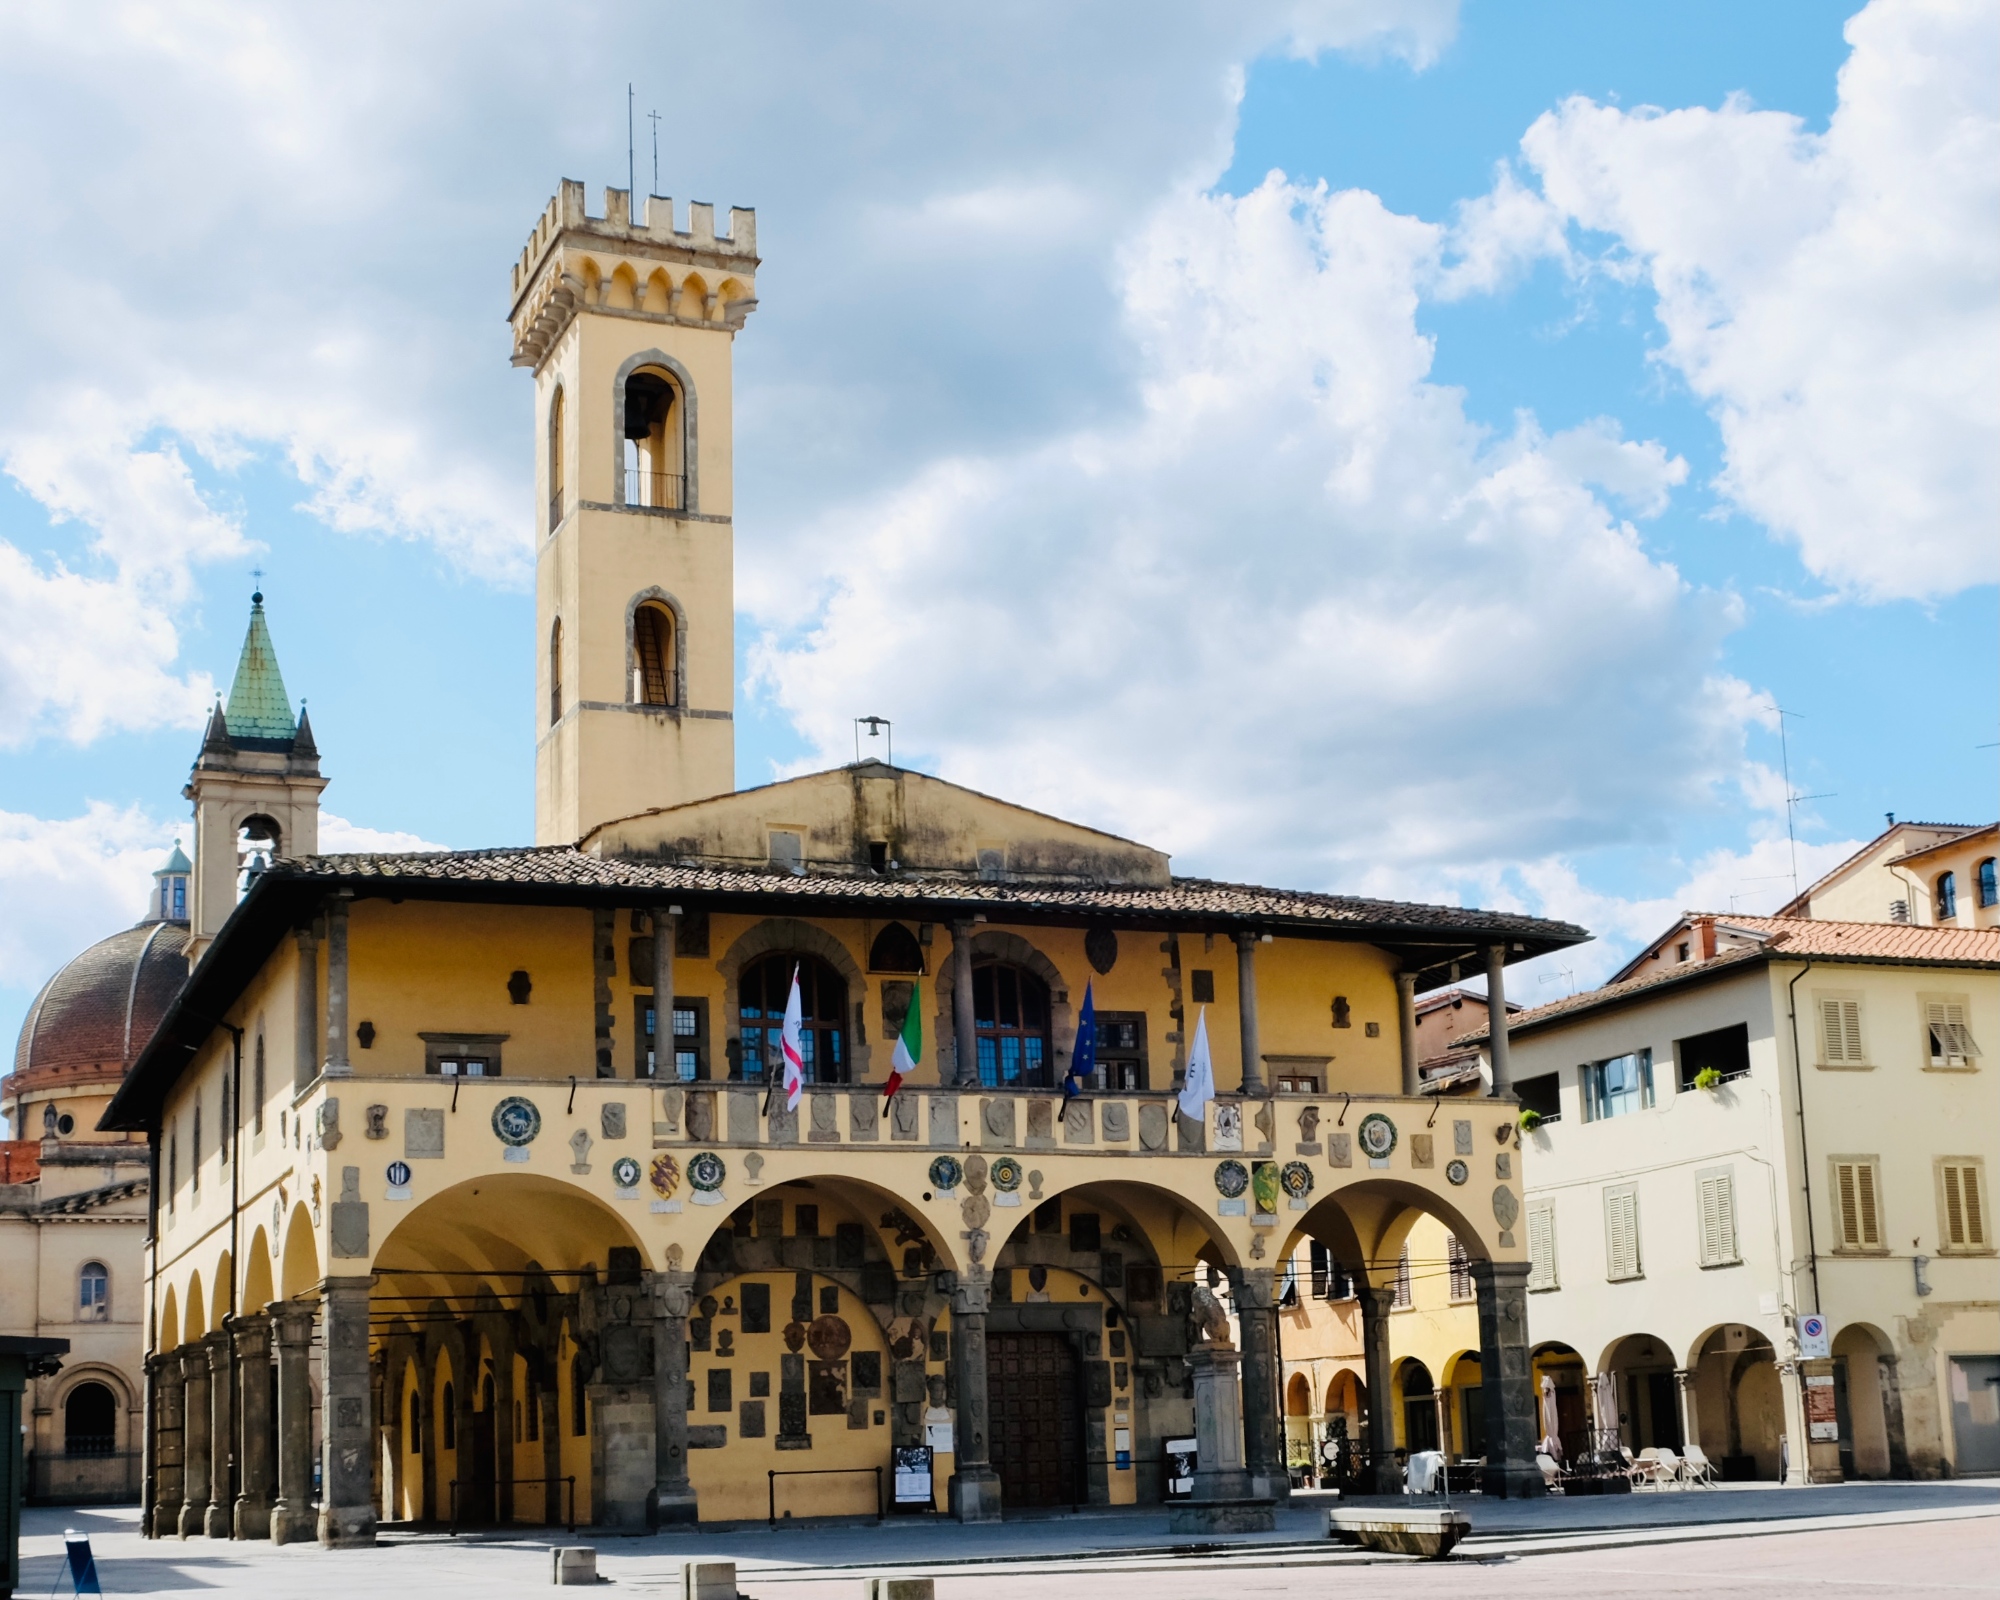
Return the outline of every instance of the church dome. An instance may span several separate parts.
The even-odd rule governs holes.
[[[22,1094],[99,1083],[117,1084],[147,1042],[188,977],[189,928],[182,922],[150,919],[100,941],[74,958],[50,979],[32,1005],[17,1042],[13,1077],[0,1087],[6,1098],[17,1101]]]

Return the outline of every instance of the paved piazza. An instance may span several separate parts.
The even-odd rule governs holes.
[[[925,1573],[936,1577],[939,1600],[995,1600],[1066,1578],[1105,1596],[1174,1600],[1332,1592],[1400,1596],[1536,1595],[1766,1597],[1802,1594],[1857,1596],[2000,1592],[2000,1484],[1959,1482],[1637,1496],[1626,1502],[1470,1502],[1475,1534],[1447,1563],[1364,1556],[1320,1539],[1322,1504],[1294,1504],[1276,1532],[1191,1547],[1168,1540],[1162,1516],[1145,1514],[1060,1516],[969,1529],[945,1520],[897,1525],[747,1526],[675,1538],[574,1537],[598,1547],[601,1584],[648,1595],[678,1595],[680,1562],[693,1554],[737,1560],[740,1591],[752,1600],[861,1600],[871,1572]],[[25,1513],[21,1595],[47,1595],[58,1580],[62,1528],[89,1529],[108,1595],[278,1595],[299,1600],[390,1591],[495,1599],[548,1591],[548,1539],[388,1534],[379,1548],[330,1553],[316,1547],[139,1539],[136,1509],[41,1509]]]

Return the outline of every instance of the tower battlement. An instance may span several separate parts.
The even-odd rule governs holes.
[[[536,366],[577,310],[588,307],[663,319],[739,327],[754,305],[753,278],[757,263],[755,210],[731,207],[728,233],[717,234],[713,204],[689,202],[687,229],[677,228],[672,197],[648,196],[636,220],[629,190],[606,187],[602,216],[589,215],[583,183],[565,179],[538,220],[512,272],[509,319],[516,332],[515,365]]]

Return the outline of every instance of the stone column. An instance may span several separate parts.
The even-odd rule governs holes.
[[[654,1307],[653,1343],[654,1356],[655,1487],[647,1521],[653,1526],[693,1526],[698,1520],[697,1495],[690,1483],[687,1458],[688,1441],[687,1378],[688,1365],[687,1322],[693,1303],[693,1274],[682,1271],[666,1271],[650,1275]]]
[[[1908,1479],[1914,1477],[1907,1442],[1903,1410],[1898,1359],[1892,1355],[1878,1355],[1877,1360],[1891,1478]]]
[[[540,1387],[538,1398],[544,1484],[544,1522],[551,1526],[563,1524],[572,1507],[572,1496],[568,1485],[560,1481],[564,1477],[561,1452],[560,1401],[557,1378],[560,1368],[554,1355],[545,1360],[546,1380]]]
[[[1698,1405],[1696,1385],[1697,1371],[1691,1368],[1681,1368],[1674,1371],[1679,1411],[1683,1450],[1688,1444],[1700,1445]]]
[[[342,891],[329,900],[326,913],[327,935],[327,980],[324,1073],[327,1077],[343,1077],[351,1074],[348,1050],[349,963],[348,958],[348,894]]]
[[[1401,1494],[1404,1485],[1394,1459],[1393,1395],[1390,1344],[1390,1315],[1394,1302],[1393,1286],[1378,1287],[1357,1281],[1356,1292],[1363,1323],[1363,1352],[1368,1402],[1368,1412],[1365,1445],[1368,1458],[1363,1477],[1364,1492],[1381,1494]]]
[[[954,1471],[947,1485],[950,1512],[962,1522],[998,1522],[1001,1518],[1001,1484],[990,1460],[990,1420],[985,1322],[990,1303],[990,1280],[983,1275],[976,1281],[962,1281],[953,1289],[950,1344],[957,1399],[954,1442]],[[969,975],[964,984],[969,992]]]
[[[320,1062],[318,991],[318,938],[309,924],[295,933],[298,958],[297,982],[294,1079],[294,1092],[303,1092],[316,1077]]]
[[[371,1276],[329,1277],[324,1281],[321,1505],[318,1520],[319,1542],[330,1549],[374,1545],[377,1515],[373,1501],[374,1437],[368,1313]]]
[[[182,1345],[179,1351],[184,1391],[183,1414],[183,1497],[176,1530],[181,1539],[204,1531],[211,1492],[211,1416],[207,1353],[199,1341]]]
[[[1238,954],[1238,989],[1242,1075],[1241,1092],[1247,1096],[1263,1093],[1261,1050],[1260,1046],[1255,968],[1255,951],[1260,940],[1258,934],[1240,931],[1235,937]]]
[[[211,1493],[205,1514],[203,1531],[208,1537],[225,1539],[231,1537],[234,1505],[233,1468],[236,1460],[234,1390],[231,1356],[232,1337],[226,1330],[216,1330],[203,1339],[208,1366],[210,1406]]]
[[[655,907],[651,914],[653,931],[654,1049],[654,1078],[663,1081],[678,1081],[676,1048],[672,1028],[675,988],[675,961],[679,915],[679,907]]]
[[[237,1410],[239,1449],[233,1536],[238,1539],[267,1539],[270,1535],[273,1488],[270,1319],[262,1312],[237,1317],[232,1325],[236,1346],[238,1391]]]
[[[314,1311],[308,1306],[285,1303],[273,1307],[272,1321],[277,1353],[277,1498],[271,1513],[270,1538],[275,1544],[305,1541],[315,1535],[310,1502],[312,1467],[312,1405],[309,1367]]]
[[[1197,1460],[1191,1499],[1200,1502],[1239,1502],[1254,1497],[1254,1481],[1244,1453],[1245,1421],[1241,1411],[1240,1352],[1225,1344],[1197,1343],[1185,1358],[1193,1381]]]
[[[152,1377],[154,1450],[154,1481],[152,1537],[159,1538],[178,1534],[180,1512],[184,1496],[184,1374],[177,1351],[150,1357],[147,1367]]]
[[[1506,945],[1497,943],[1487,947],[1487,996],[1489,1031],[1489,1054],[1493,1079],[1490,1094],[1497,1096],[1512,1092],[1512,1083],[1503,970],[1506,952]]]
[[[1398,1006],[1398,1024],[1401,1062],[1402,1094],[1415,1097],[1421,1089],[1419,1070],[1414,998],[1417,973],[1400,970],[1395,976]]]
[[[1526,1283],[1531,1263],[1485,1261],[1470,1263],[1478,1298],[1483,1393],[1486,1421],[1486,1462],[1481,1489],[1488,1497],[1525,1499],[1546,1495],[1547,1485],[1535,1460],[1538,1406],[1533,1384],[1527,1326]]]
[[[1289,1476],[1284,1457],[1284,1438],[1281,1405],[1281,1365],[1278,1352],[1278,1325],[1273,1268],[1231,1269],[1229,1273],[1242,1339],[1241,1388],[1245,1463],[1249,1476],[1249,1492],[1253,1497],[1280,1500],[1289,1499]]]
[[[967,919],[951,923],[955,958],[953,1015],[956,1062],[953,1081],[960,1086],[977,1086],[979,1079],[977,1056],[972,963],[972,941],[974,924]]]

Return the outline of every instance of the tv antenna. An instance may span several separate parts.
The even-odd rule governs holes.
[[[1788,711],[1778,706],[1774,699],[1770,705],[1779,718],[1779,729],[1781,744],[1781,767],[1785,792],[1785,810],[1790,858],[1790,875],[1793,901],[1797,900],[1799,892],[1795,826],[1795,809],[1798,804],[1817,799],[1835,797],[1834,791],[1803,796],[1794,792],[1789,777],[1788,745],[1784,719],[1788,717],[1804,720],[1803,714]]]
[[[883,738],[886,749],[886,764],[893,767],[893,741],[891,720],[878,716],[865,716],[855,719],[855,739],[856,765],[862,760],[861,749],[862,732],[864,728],[870,740]]]
[[[634,85],[628,81],[628,222],[631,218],[632,212],[631,199],[636,189],[634,123]]]
[[[652,184],[649,194],[657,195],[659,191],[659,144],[658,137],[660,116],[656,108],[648,112],[649,121],[652,125],[652,163],[653,169]]]

